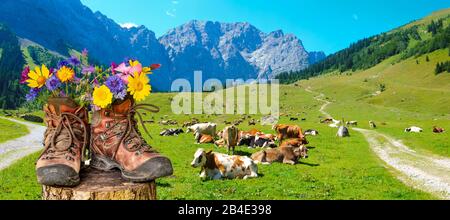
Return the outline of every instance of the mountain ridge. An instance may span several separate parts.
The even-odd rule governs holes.
[[[2,0],[0,10],[0,22],[4,23],[10,27],[19,37],[31,40],[51,50],[68,57],[70,48],[79,51],[85,48],[89,50],[92,57],[107,65],[113,61],[120,62],[125,58],[133,58],[138,59],[147,65],[156,62],[162,64],[162,68],[152,77],[152,84],[156,91],[169,91],[171,82],[178,78],[186,78],[191,81],[193,72],[197,70],[203,70],[205,78],[217,78],[221,80],[240,78],[271,78],[281,72],[301,70],[309,65],[309,56],[300,39],[290,34],[285,34],[281,31],[276,31],[269,33],[264,33],[247,22],[225,23],[194,20],[178,27],[168,30],[167,34],[157,38],[154,32],[142,25],[137,27],[125,28],[99,11],[93,11],[78,0],[43,0],[39,1],[25,0]],[[176,31],[186,31],[183,40],[170,38],[171,33],[178,37]],[[178,43],[179,49],[173,46]]]

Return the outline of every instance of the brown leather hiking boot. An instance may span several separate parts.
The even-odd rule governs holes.
[[[93,115],[91,131],[91,143],[92,159],[90,165],[94,168],[105,171],[117,168],[122,171],[122,177],[127,180],[134,182],[147,182],[162,177],[172,175],[173,171],[172,165],[169,159],[161,155],[151,148],[142,137],[137,127],[137,122],[135,119],[135,113],[139,117],[142,124],[141,114],[137,110],[141,109],[153,112],[159,112],[156,106],[145,104],[135,105],[131,99],[127,99],[119,104],[113,105],[111,109],[103,109],[99,111],[95,111]],[[148,133],[143,123],[144,130]]]
[[[47,129],[44,135],[44,149],[39,158],[36,164],[37,179],[40,184],[50,186],[76,186],[80,182],[79,174],[81,163],[84,159],[84,153],[89,141],[89,137],[88,114],[86,108],[78,106],[71,98],[50,98],[47,105],[44,106],[45,118]]]

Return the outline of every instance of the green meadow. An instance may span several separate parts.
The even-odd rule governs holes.
[[[293,117],[306,118],[306,121],[296,123],[305,129],[312,128],[319,130],[320,135],[315,137],[309,137],[310,157],[293,166],[283,164],[259,165],[260,178],[247,180],[236,180],[202,181],[198,176],[200,170],[189,166],[195,152],[199,147],[218,152],[226,153],[226,149],[219,149],[210,144],[204,145],[196,145],[192,134],[183,134],[177,137],[160,137],[159,132],[164,128],[170,128],[178,126],[161,126],[157,124],[147,124],[153,138],[145,137],[151,145],[172,160],[174,167],[174,176],[157,180],[159,199],[175,199],[179,200],[190,199],[217,199],[221,200],[240,199],[258,200],[275,199],[303,200],[322,199],[330,200],[343,199],[436,199],[432,196],[408,187],[395,178],[395,173],[385,166],[370,149],[363,136],[357,133],[352,133],[352,138],[340,139],[335,136],[336,130],[325,125],[318,123],[320,114],[318,110],[322,104],[314,99],[314,95],[292,85],[281,86],[280,92],[281,113],[289,114]],[[40,188],[35,179],[34,168],[35,154],[23,159],[10,167],[0,172],[0,199],[40,199]],[[188,120],[192,117],[196,117],[203,121],[209,121],[219,123],[220,130],[224,127],[223,120],[231,121],[241,117],[240,115],[222,115],[218,116],[198,115],[172,115],[170,107],[171,99],[174,94],[152,94],[147,101],[161,107],[161,112],[153,115],[148,114],[144,119],[148,120],[154,117],[157,122],[166,116],[181,123]],[[244,131],[254,127],[268,133],[273,133],[270,126],[249,126],[246,121],[238,127]],[[248,156],[257,151],[246,147],[237,147],[237,154]],[[282,116],[279,123],[290,123],[288,116]],[[253,117],[259,119],[261,115]]]

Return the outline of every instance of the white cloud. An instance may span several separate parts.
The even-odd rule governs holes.
[[[166,15],[170,16],[171,17],[176,17],[176,13],[175,15],[176,9],[171,9],[173,10],[168,10],[166,11]]]
[[[123,23],[119,25],[123,28],[125,28],[129,29],[135,27],[136,27],[140,26],[134,23],[128,22],[127,23]]]
[[[358,22],[359,18],[357,14],[353,14],[353,18],[356,22],[357,20]]]
[[[178,4],[180,2],[175,0],[171,2],[173,3],[171,4]]]

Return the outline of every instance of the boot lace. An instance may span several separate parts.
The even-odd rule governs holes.
[[[105,141],[111,138],[118,136],[122,136],[120,140],[115,147],[114,152],[112,156],[114,158],[116,154],[121,143],[123,142],[125,149],[131,152],[135,152],[137,154],[142,154],[145,152],[157,152],[152,149],[150,145],[146,142],[138,128],[138,124],[141,124],[146,134],[151,138],[152,138],[148,130],[145,125],[142,114],[139,110],[143,110],[149,112],[156,113],[160,111],[159,107],[151,104],[134,104],[131,108],[126,116],[114,116],[115,122],[108,130],[105,134],[103,134],[97,137]],[[135,119],[137,115],[138,120]],[[95,144],[92,145],[96,148]],[[106,135],[107,133],[111,134]]]
[[[45,153],[45,157],[43,159],[47,160],[62,157],[70,161],[74,161],[77,154],[74,149],[77,146],[73,143],[79,143],[82,141],[78,139],[79,135],[83,135],[81,154],[81,160],[84,161],[85,159],[85,152],[88,142],[88,131],[84,121],[76,114],[83,109],[79,108],[75,114],[66,112],[64,112],[59,115],[48,113],[47,116],[50,121],[57,121],[57,127],[48,127],[45,136],[51,135],[50,139],[50,143],[44,143],[45,147],[40,156],[38,157],[41,158]],[[76,123],[80,125],[80,129],[74,126]]]

